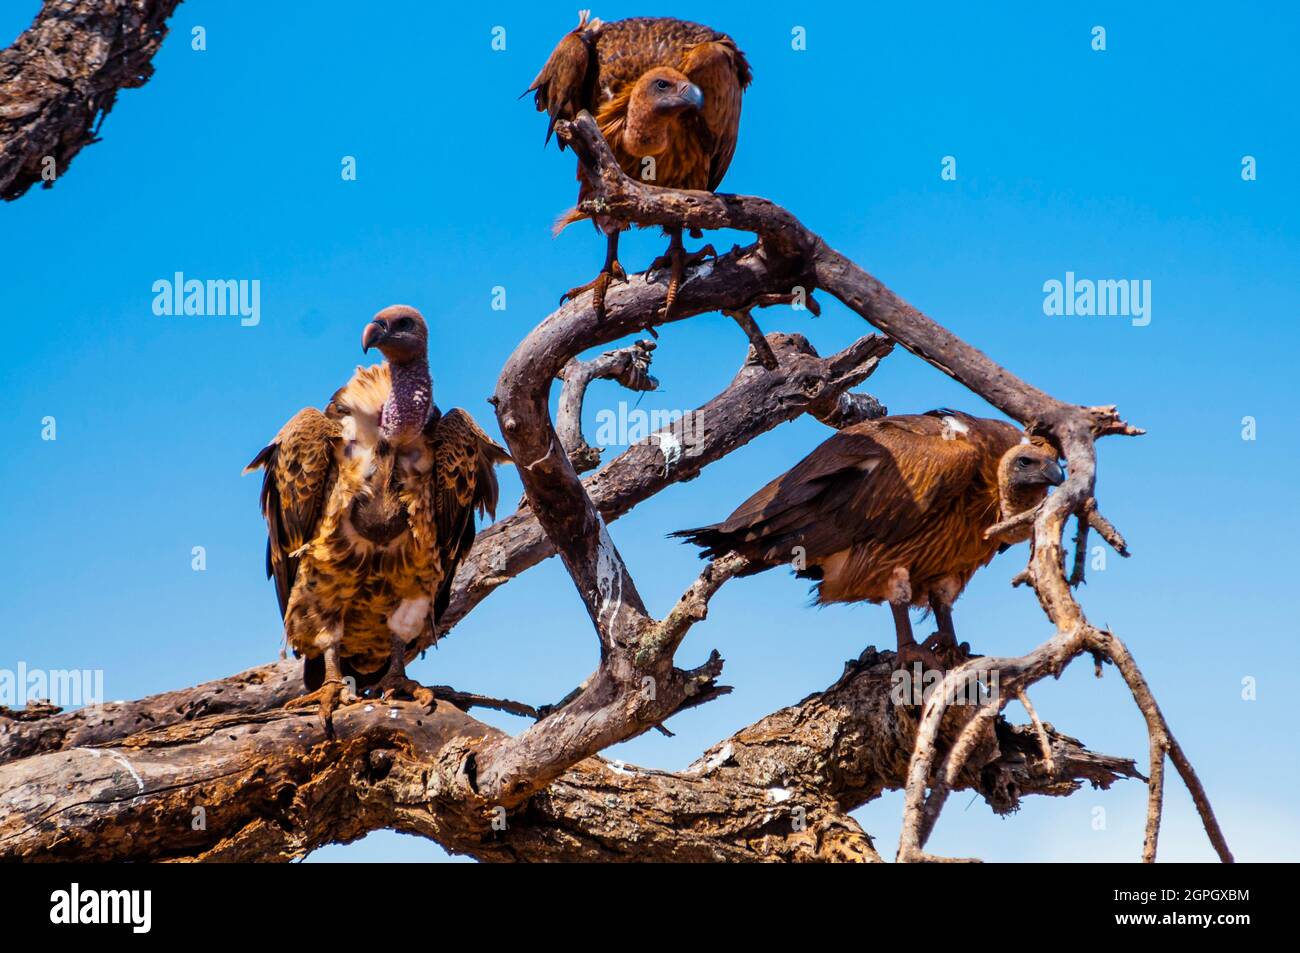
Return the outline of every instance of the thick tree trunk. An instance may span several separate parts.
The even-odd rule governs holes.
[[[343,708],[335,716],[336,740],[328,740],[314,709],[212,715],[136,732],[106,745],[67,747],[9,762],[0,773],[5,794],[0,815],[0,860],[291,860],[327,843],[346,842],[384,827],[420,835],[481,860],[879,860],[869,838],[846,812],[905,782],[919,711],[896,703],[893,655],[868,650],[836,684],[721,741],[682,772],[650,771],[597,758],[583,759],[523,804],[508,809],[480,793],[475,767],[478,753],[506,736],[442,701],[432,713],[413,703],[361,703]],[[1075,740],[1050,731],[1051,769],[1034,731],[997,721],[956,784],[978,793],[999,813],[1011,812],[1026,795],[1066,796],[1085,782],[1103,788],[1120,778],[1138,776],[1132,761],[1093,754]],[[141,702],[160,714],[169,709],[199,710],[213,696],[244,691],[245,677],[238,677]],[[939,741],[949,744],[976,709],[952,708]]]

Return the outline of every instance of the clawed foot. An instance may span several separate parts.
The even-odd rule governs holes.
[[[916,662],[921,662],[924,671],[944,671],[945,667],[942,661],[928,645],[930,640],[920,645],[914,642],[899,646],[896,653],[897,669],[911,669]]]
[[[712,245],[706,245],[694,252],[688,254],[680,245],[670,246],[667,253],[658,257],[651,263],[649,271],[670,268],[670,274],[663,313],[665,319],[669,317],[680,287],[685,269],[700,263],[710,258],[716,258],[717,254]]]
[[[436,703],[433,690],[402,674],[388,674],[383,678],[371,691],[383,701],[390,702],[400,697],[413,700],[431,711]]]
[[[593,293],[593,306],[598,320],[603,319],[605,315],[605,300],[608,289],[615,281],[624,282],[628,279],[625,272],[619,261],[614,260],[591,281],[583,285],[572,288],[563,294],[560,299],[561,303],[576,298],[590,289]]]
[[[956,667],[971,658],[970,645],[964,642],[959,645],[952,634],[940,631],[936,633],[919,644],[909,643],[899,647],[897,655],[899,668],[909,668],[917,661],[921,662],[926,670],[944,672]]]
[[[332,740],[335,736],[332,715],[340,707],[353,704],[359,700],[342,680],[331,680],[325,682],[319,689],[287,702],[284,707],[289,708],[309,707],[314,704],[319,704],[319,712],[325,727],[326,735]]]

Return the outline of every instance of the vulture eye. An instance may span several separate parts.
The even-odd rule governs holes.
[[[399,332],[409,330],[412,325],[412,320],[408,317],[403,317],[393,324],[392,329]]]
[[[667,90],[670,85],[668,81],[663,79],[659,79],[655,84],[657,89],[662,90]]]
[[[1017,458],[1016,463],[1017,467],[1022,468],[1026,468],[1031,465],[1032,462],[1030,458],[1024,456]]]

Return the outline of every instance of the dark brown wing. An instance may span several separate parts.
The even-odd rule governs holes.
[[[495,465],[511,461],[508,453],[488,436],[465,410],[457,408],[429,422],[425,429],[433,451],[434,463],[431,478],[434,482],[433,497],[438,543],[442,550],[443,579],[434,601],[434,617],[436,626],[449,601],[451,587],[457,567],[472,545],[475,535],[474,511],[494,518],[500,490],[494,470]]]
[[[548,144],[557,121],[574,119],[582,109],[594,109],[595,74],[593,46],[595,33],[600,27],[600,20],[588,22],[589,11],[582,11],[578,26],[561,40],[525,94],[533,91],[537,110],[548,112],[549,118],[545,140]],[[566,147],[560,140],[561,151]]]
[[[713,191],[719,186],[733,158],[737,144],[743,91],[751,81],[750,69],[743,54],[729,37],[719,34],[719,38],[698,44],[688,50],[683,60],[682,70],[704,93],[702,117],[711,139],[708,190]]]
[[[812,561],[870,539],[889,544],[913,534],[924,519],[962,492],[985,471],[986,455],[997,445],[1009,446],[1019,439],[1019,432],[1008,424],[946,412],[932,415],[890,417],[846,428],[825,441],[798,465],[757,492],[722,523],[676,533],[706,548],[703,556],[712,558],[734,550],[763,566],[790,562],[798,545]]]
[[[267,576],[274,580],[281,614],[285,614],[300,558],[295,553],[315,536],[327,500],[337,478],[337,454],[342,441],[341,425],[314,408],[305,408],[295,415],[245,469],[245,473],[262,467],[265,471],[259,502],[268,527]]]

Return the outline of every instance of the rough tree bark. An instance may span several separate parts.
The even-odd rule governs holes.
[[[681,773],[650,771],[598,758],[583,759],[515,810],[505,810],[476,789],[468,763],[473,752],[504,735],[443,702],[431,713],[412,703],[353,705],[335,715],[337,742],[329,742],[315,713],[283,709],[204,716],[138,731],[107,745],[72,745],[10,762],[3,770],[4,807],[0,812],[0,860],[291,860],[325,843],[350,841],[372,830],[388,828],[429,837],[450,850],[485,860],[880,860],[868,838],[846,812],[904,783],[919,712],[894,702],[893,654],[868,651],[832,686],[721,741]],[[1048,762],[1035,729],[998,722],[988,742],[966,766],[956,785],[977,792],[999,813],[1011,813],[1025,795],[1067,796],[1085,783],[1104,788],[1120,778],[1138,776],[1132,761],[1090,753],[1074,739],[1045,728],[1052,761]],[[949,716],[940,743],[953,743],[970,712]],[[154,698],[158,721],[165,720],[177,696]]]
[[[749,230],[759,241],[692,269],[669,319],[662,314],[664,274],[636,275],[611,291],[598,321],[586,295],[561,307],[523,340],[504,368],[494,397],[501,427],[525,485],[527,508],[483,532],[457,583],[456,619],[505,579],[557,551],[588,610],[597,638],[600,665],[572,694],[521,734],[509,736],[468,716],[463,706],[503,703],[446,690],[432,712],[410,703],[354,705],[336,715],[337,741],[327,740],[315,715],[276,707],[296,686],[288,663],[104,712],[0,720],[8,750],[0,753],[0,857],[188,860],[285,859],[383,827],[418,833],[482,859],[879,860],[871,841],[846,812],[893,787],[908,792],[899,860],[933,860],[923,846],[950,790],[974,789],[997,811],[1012,810],[1025,793],[1057,795],[1139,774],[1131,761],[1094,754],[1031,715],[1030,726],[1010,726],[999,714],[1006,701],[1085,652],[1117,664],[1147,720],[1152,740],[1151,815],[1143,857],[1154,859],[1164,753],[1168,753],[1191,789],[1213,844],[1230,859],[1204,793],[1122,642],[1088,624],[1064,574],[1062,535],[1071,515],[1123,551],[1123,540],[1096,508],[1094,439],[1109,433],[1136,433],[1113,409],[1067,405],[1027,385],[917,312],[766,199],[657,189],[625,178],[586,114],[558,129],[586,164],[598,191],[590,209],[638,223]],[[709,564],[663,619],[650,615],[609,533],[608,520],[779,422],[807,411],[835,426],[881,409],[870,400],[845,396],[888,348],[874,336],[823,362],[799,339],[759,336],[750,309],[781,301],[804,302],[815,287],[835,296],[895,340],[1058,446],[1070,469],[1069,480],[1034,513],[1028,581],[1059,633],[1022,659],[975,659],[946,676],[939,692],[916,705],[899,700],[892,653],[865,652],[833,686],[722,741],[683,772],[648,771],[602,760],[597,753],[724,693],[716,652],[694,668],[678,668],[675,655],[717,591],[741,566],[734,555]],[[731,313],[752,343],[751,357],[729,389],[708,405],[698,455],[683,453],[684,432],[662,432],[582,482],[571,457],[582,458],[580,441],[562,439],[549,415],[553,379],[591,380],[578,355],[636,332],[707,311]],[[1001,690],[971,706],[951,703],[974,672],[998,676]],[[635,356],[609,357],[606,369]]]
[[[97,141],[97,129],[114,104],[120,89],[142,87],[153,74],[152,60],[167,32],[166,22],[181,0],[47,0],[30,28],[0,55],[0,199],[15,200],[39,181],[49,188],[81,149]]]

